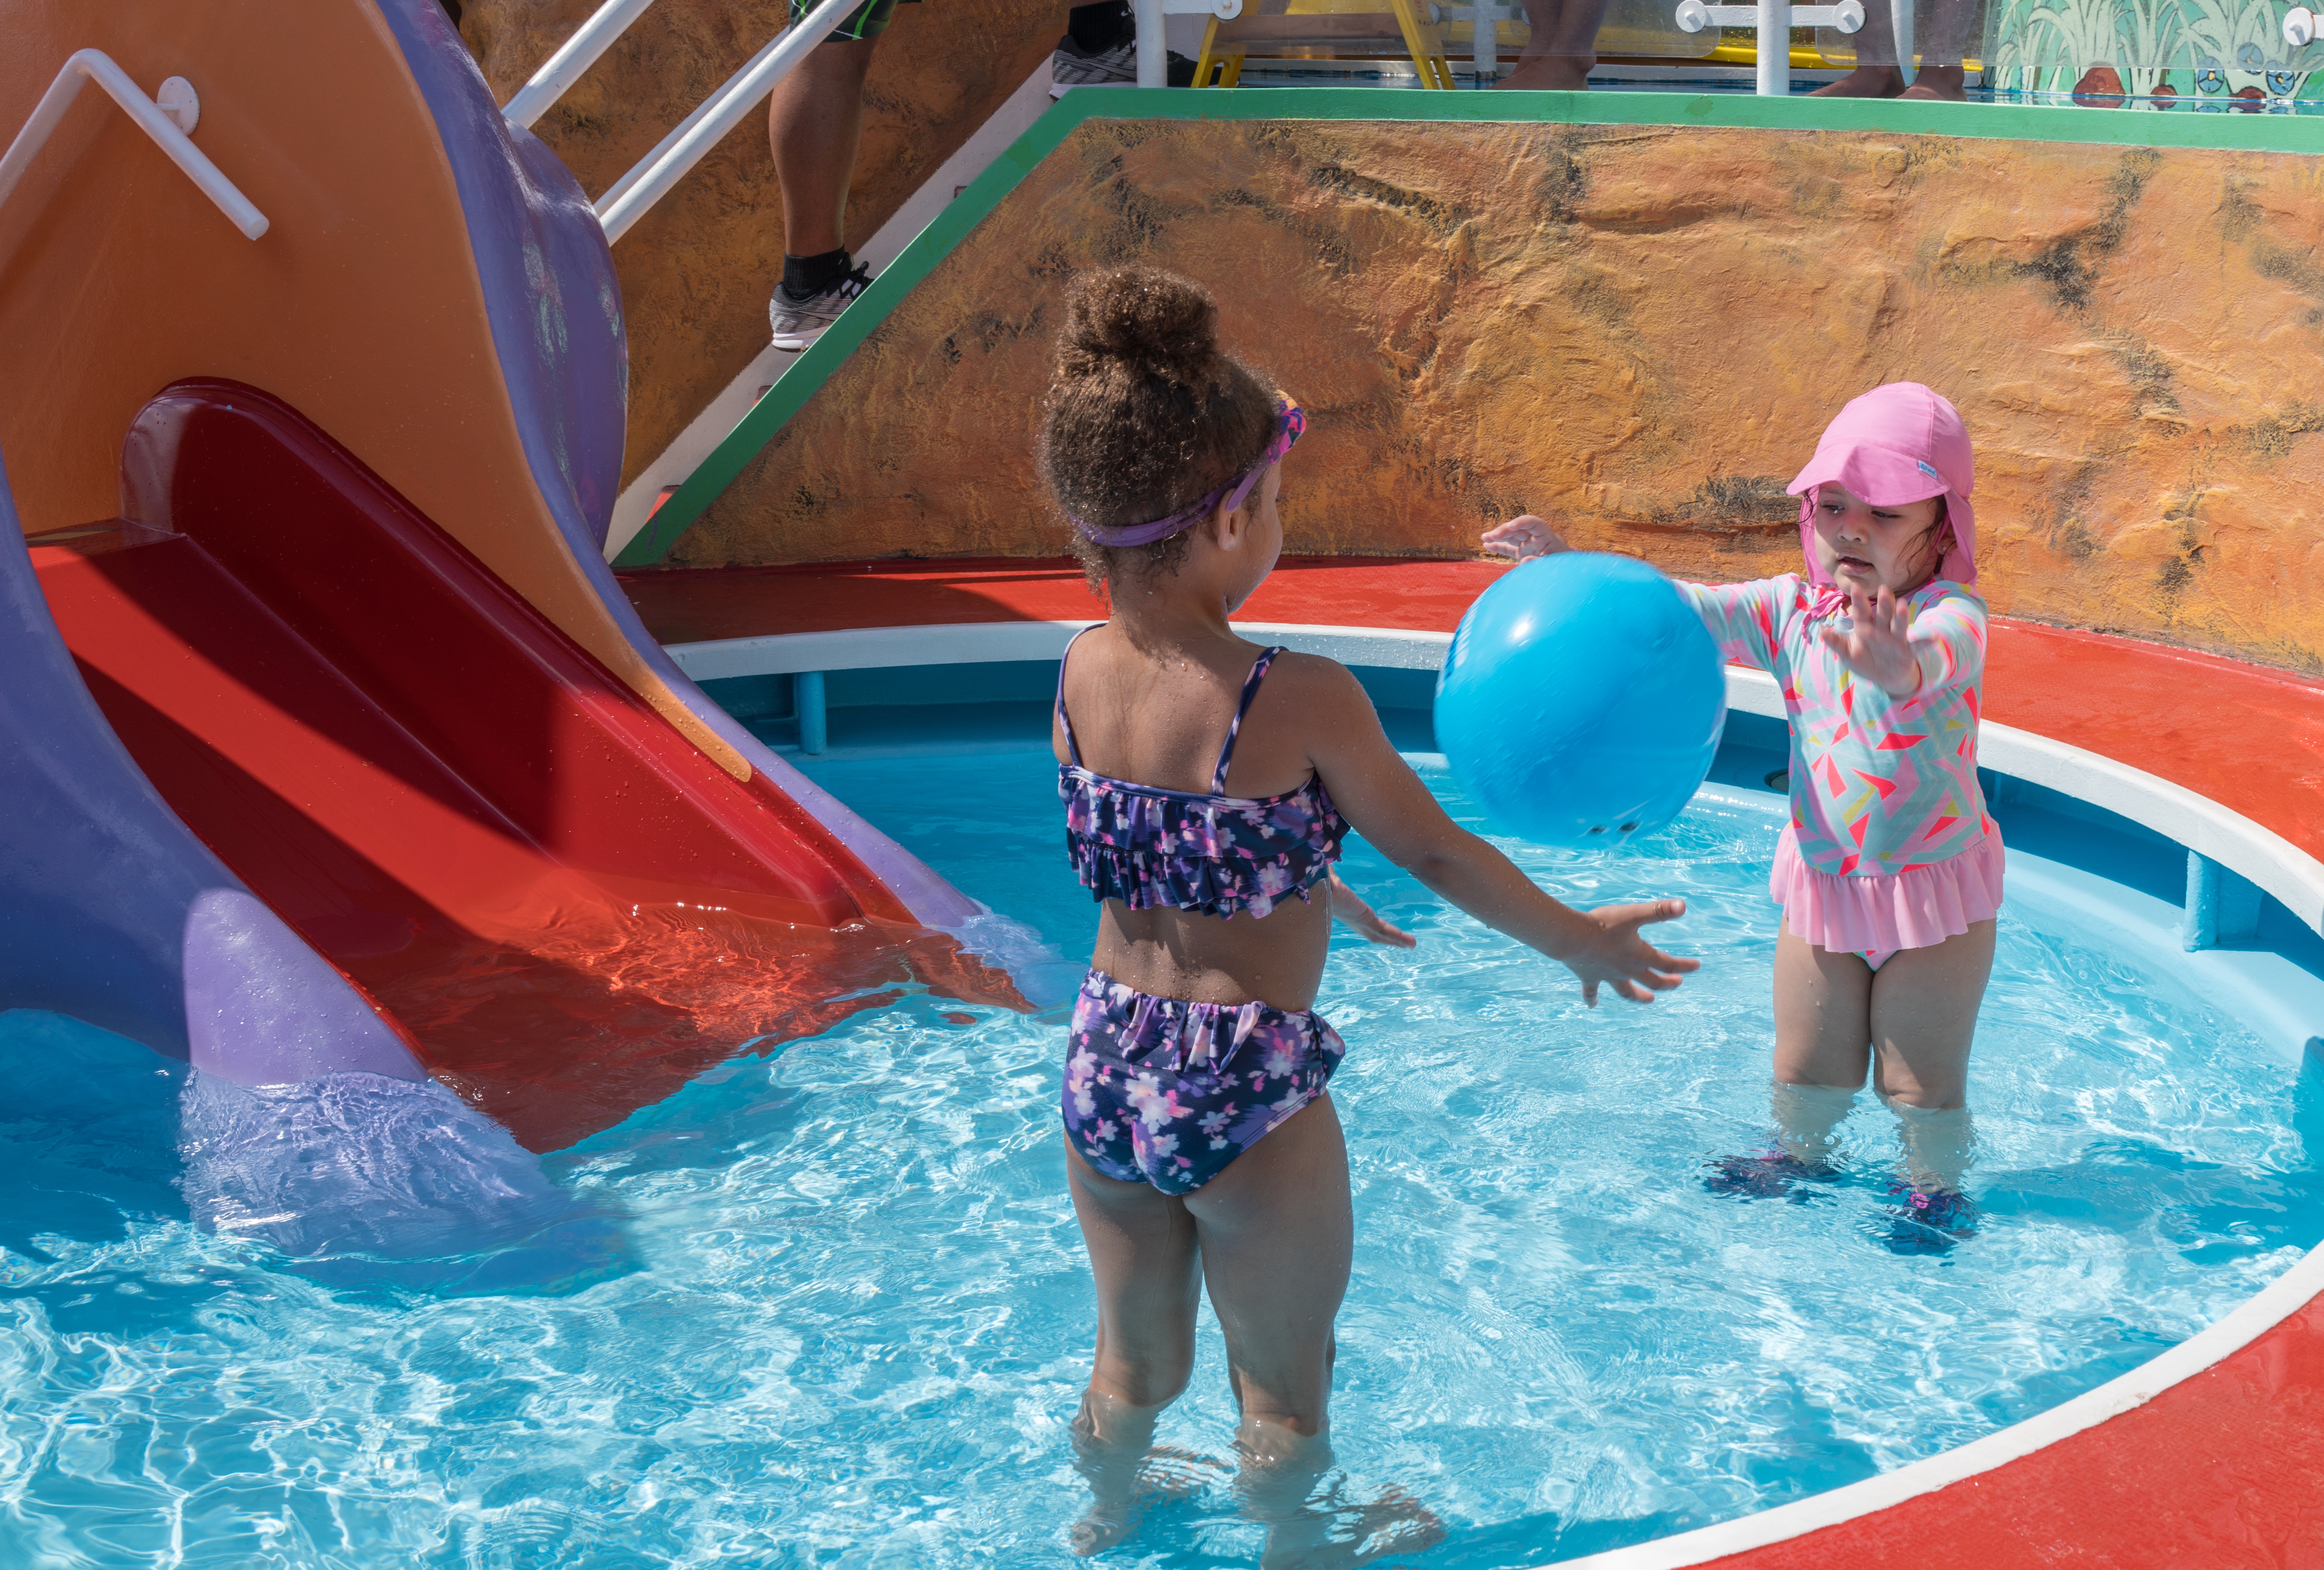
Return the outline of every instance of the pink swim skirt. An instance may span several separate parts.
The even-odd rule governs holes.
[[[2006,855],[1997,828],[1968,849],[1944,861],[1895,874],[1863,876],[1822,874],[1809,868],[1799,855],[1794,826],[1786,824],[1778,840],[1770,883],[1770,896],[1784,909],[1784,925],[1797,937],[1830,951],[1857,953],[1875,969],[1899,950],[1933,946],[1966,932],[1972,923],[1995,917],[2002,903]]]

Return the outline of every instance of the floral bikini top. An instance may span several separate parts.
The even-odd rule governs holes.
[[[1056,713],[1072,761],[1059,768],[1059,793],[1065,808],[1067,852],[1081,882],[1097,900],[1120,899],[1130,909],[1174,908],[1228,918],[1243,910],[1263,919],[1288,894],[1305,899],[1338,858],[1347,827],[1316,775],[1293,792],[1259,800],[1225,796],[1224,785],[1239,730],[1279,647],[1264,650],[1251,667],[1217,762],[1208,796],[1100,776],[1084,767],[1064,700],[1065,661],[1060,662]]]

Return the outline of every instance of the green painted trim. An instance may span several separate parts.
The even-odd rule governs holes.
[[[1067,93],[930,223],[864,293],[780,378],[618,555],[616,567],[649,566],[660,561],[684,532],[900,300],[1073,131],[1088,120],[1320,120],[1482,123],[1530,122],[1884,132],[2036,142],[2306,153],[2324,152],[2324,124],[2297,116],[2015,105],[1953,104],[1795,96],[1778,98],[1741,94],[1438,92],[1337,87],[1188,90],[1084,87]]]
[[[917,235],[848,309],[808,347],[664,503],[614,559],[615,567],[647,566],[661,561],[683,533],[888,314],[1089,114],[1074,104],[1087,89],[1076,89],[1057,101]],[[1110,89],[1103,96],[1117,100],[1126,90]],[[1156,89],[1149,96],[1167,99],[1171,89]]]

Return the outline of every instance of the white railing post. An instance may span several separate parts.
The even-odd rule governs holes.
[[[1167,85],[1167,46],[1162,0],[1132,0],[1135,32],[1136,85],[1141,87],[1162,87]]]
[[[1758,96],[1789,96],[1789,32],[1792,26],[1831,27],[1851,36],[1863,26],[1865,13],[1860,0],[1794,6],[1785,0],[1758,0],[1758,5],[1706,4],[1702,0],[1680,0],[1674,15],[1679,30],[1692,34],[1710,26],[1757,25],[1756,87]],[[1900,25],[1910,31],[1913,0],[1888,0],[1901,14]]]
[[[1788,0],[1758,0],[1757,12],[1756,88],[1757,96],[1789,96],[1789,36],[1791,25],[1791,6]]]
[[[269,221],[190,140],[186,131],[198,122],[200,106],[193,87],[181,78],[171,78],[161,89],[168,108],[148,97],[108,55],[92,48],[72,54],[0,160],[0,202],[5,202],[74,101],[85,81],[94,81],[106,92],[245,236],[254,242],[267,232]]]
[[[1472,20],[1471,51],[1472,70],[1480,87],[1489,87],[1499,73],[1498,26],[1501,21],[1524,22],[1527,14],[1520,6],[1495,4],[1490,0],[1453,0],[1443,5],[1432,0],[1427,8],[1431,21],[1443,26],[1467,17]]]
[[[530,129],[655,0],[605,0],[604,4],[549,57],[502,110],[504,116],[513,124]]]
[[[1224,22],[1236,19],[1241,13],[1243,0],[1131,0],[1136,32],[1135,54],[1137,75],[1136,85],[1141,87],[1167,87],[1167,50],[1164,18],[1169,14],[1208,14]]]

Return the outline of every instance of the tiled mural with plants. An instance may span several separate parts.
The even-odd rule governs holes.
[[[1987,0],[1985,55],[1988,87],[2043,96],[2070,93],[2077,103],[2154,108],[2257,111],[2324,95],[2324,76],[2310,89],[2310,74],[2324,63],[2324,40],[2296,50],[2286,45],[2282,22],[2296,0]]]

